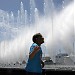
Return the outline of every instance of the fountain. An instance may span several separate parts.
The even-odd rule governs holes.
[[[21,6],[20,10],[18,10],[16,18],[13,13],[14,12],[9,13],[3,10],[0,10],[0,62],[3,63],[9,63],[13,62],[20,61],[24,60],[28,58],[28,55],[29,49],[32,43],[32,39],[31,39],[33,35],[34,34],[38,32],[42,33],[42,35],[43,35],[45,39],[45,43],[44,44],[42,44],[46,46],[46,50],[45,52],[49,51],[47,55],[51,57],[51,58],[55,63],[55,56],[59,53],[59,49],[63,50],[60,52],[64,53],[65,52],[69,54],[67,55],[73,54],[73,56],[75,52],[74,49],[75,51],[74,44],[74,16],[73,18],[74,14],[74,4],[72,0],[69,4],[65,4],[67,3],[66,1],[68,0],[64,0],[64,3],[63,1],[65,7],[63,8],[59,11],[56,10],[55,7],[53,0],[44,0],[43,7],[44,5],[43,11],[44,9],[44,15],[41,15],[39,9],[37,8],[34,0],[30,0],[30,13],[28,16],[28,11],[24,9],[23,3],[21,1]],[[73,61],[74,59],[75,61],[75,58],[71,57]]]

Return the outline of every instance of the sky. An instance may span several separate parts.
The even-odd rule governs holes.
[[[2,9],[2,10],[6,10],[6,11],[13,11],[14,12],[20,9],[20,3],[21,3],[21,1],[23,2],[24,6],[25,9],[28,9],[29,8],[29,0],[0,0],[0,9]],[[42,2],[42,0],[35,0],[37,2],[37,4],[39,4],[40,6],[41,7],[41,4],[40,3]],[[41,9],[41,8],[40,9]]]
[[[21,9],[20,8],[20,2],[22,1],[24,5],[24,9],[30,10],[29,9],[30,5],[29,7],[29,0],[0,0],[0,9],[7,11],[10,11],[8,12],[13,11],[14,13],[18,11],[17,10]],[[36,7],[42,12],[43,11],[42,7],[43,9],[43,4],[44,0],[35,0],[36,4]],[[53,2],[54,2],[56,7],[60,7],[58,6],[61,5],[63,0],[53,0]]]
[[[12,11],[15,15],[19,9],[20,11],[20,3],[23,2],[24,6],[24,10],[25,8],[28,12],[29,13],[30,12],[29,7],[30,9],[29,1],[31,0],[0,0],[0,9],[3,10],[4,10],[10,13]],[[74,0],[53,0],[54,4],[56,10],[58,11],[62,9],[62,2],[65,1],[67,2],[65,3],[68,3]],[[45,0],[34,0],[36,4],[36,6],[39,10],[42,15],[44,11],[43,9],[44,5],[43,7],[44,1]]]

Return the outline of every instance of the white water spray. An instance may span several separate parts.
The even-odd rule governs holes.
[[[61,52],[65,52],[69,54],[70,56],[71,52],[73,55],[74,51],[73,43],[74,41],[74,16],[73,18],[74,14],[74,6],[73,2],[67,6],[60,12],[56,12],[54,8],[53,11],[53,16],[51,13],[52,11],[50,13],[50,14],[43,16],[39,16],[39,13],[37,8],[33,5],[34,6],[34,10],[33,10],[35,14],[34,19],[35,19],[35,23],[27,24],[25,22],[27,19],[27,14],[26,16],[26,20],[23,15],[28,13],[27,12],[27,10],[25,14],[24,11],[23,6],[22,8],[21,12],[18,12],[18,16],[17,21],[18,19],[17,23],[22,25],[20,26],[21,25],[13,26],[12,27],[13,23],[10,24],[8,18],[7,20],[8,22],[7,23],[9,26],[6,27],[9,28],[9,31],[5,33],[4,31],[4,35],[6,36],[7,39],[2,40],[0,43],[0,61],[6,62],[21,61],[27,58],[25,57],[28,55],[29,49],[32,43],[32,37],[35,33],[39,32],[44,36],[45,40],[44,46],[45,44],[46,48],[47,52],[48,50],[48,55],[51,57],[54,62],[55,62],[55,56],[59,51],[60,48],[61,50]],[[5,25],[6,20],[5,19],[4,21],[0,22],[0,25],[0,27],[2,27],[3,23],[5,28],[6,24]],[[6,35],[8,32],[9,34],[11,38],[12,39],[8,39],[8,35],[7,37]],[[33,15],[31,11],[30,20],[31,23],[31,16]],[[21,1],[21,3],[22,7],[23,5]],[[23,18],[23,21],[20,20]],[[31,1],[31,3],[35,3],[33,2]],[[45,11],[45,13],[49,13],[47,12]],[[47,6],[49,7],[48,4]],[[19,15],[22,14],[21,16]],[[13,19],[14,21],[14,16]],[[45,8],[47,8],[46,6]],[[50,16],[52,15],[52,17]]]

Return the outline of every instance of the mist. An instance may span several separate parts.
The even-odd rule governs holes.
[[[51,13],[50,12],[47,16],[47,14],[44,16],[39,15],[39,13],[36,7],[35,12],[38,12],[35,15],[35,23],[34,23],[30,25],[22,26],[21,28],[17,28],[17,32],[14,28],[13,26],[11,30],[12,31],[11,36],[15,36],[14,37],[13,39],[4,40],[0,42],[0,61],[3,62],[12,62],[26,60],[26,62],[29,54],[30,47],[33,42],[32,41],[32,37],[35,33],[39,33],[40,32],[43,36],[45,40],[45,43],[43,44],[42,45],[44,45],[46,48],[44,51],[44,53],[48,53],[46,55],[50,56],[53,61],[55,62],[55,57],[59,52],[60,49],[61,51],[61,53],[68,53],[69,57],[72,53],[73,55],[75,51],[73,50],[75,50],[74,47],[74,38],[75,40],[74,35],[75,35],[74,30],[74,3],[72,2],[66,6],[65,6],[64,10],[63,8],[60,12],[58,11],[57,13],[56,9],[53,10],[53,14]],[[72,56],[70,57],[74,60]],[[14,32],[15,34],[15,35],[13,34]],[[43,48],[43,46],[42,46],[42,50]]]

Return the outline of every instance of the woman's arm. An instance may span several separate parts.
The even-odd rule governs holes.
[[[29,57],[31,60],[40,49],[40,47],[38,46],[36,46],[33,51],[33,53],[32,51],[29,55]]]
[[[44,63],[41,59],[41,63],[43,69],[44,66]]]

